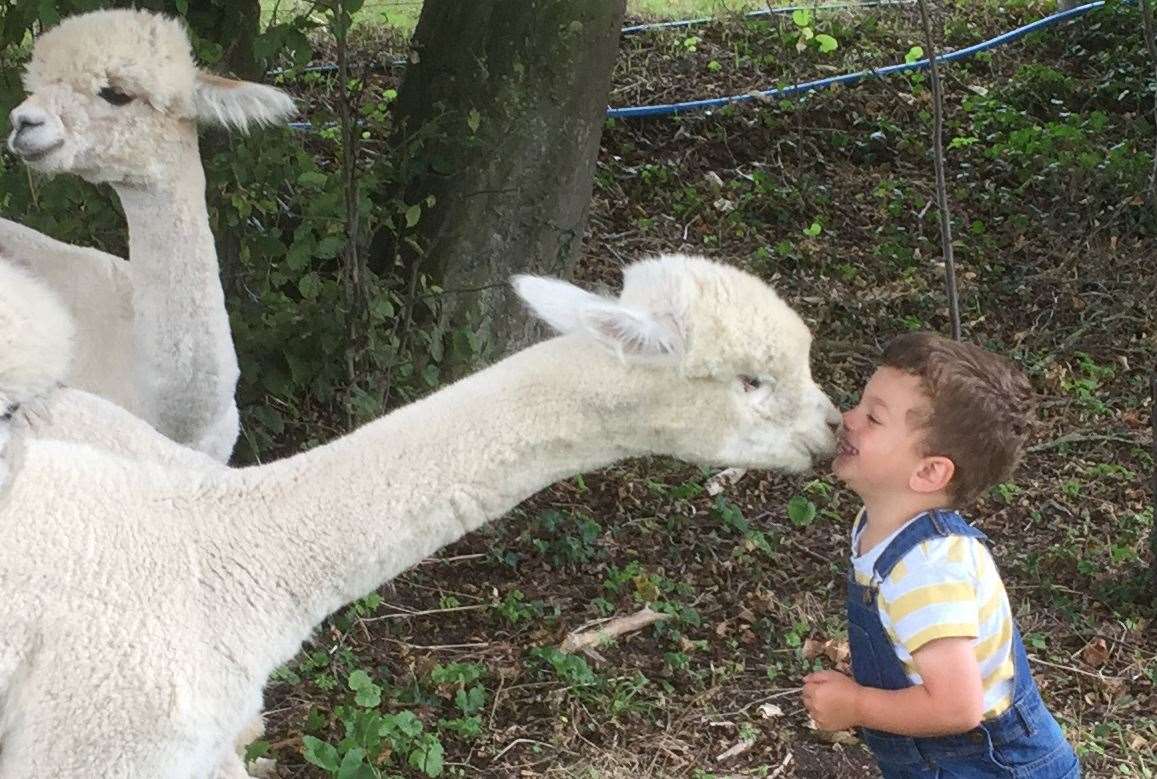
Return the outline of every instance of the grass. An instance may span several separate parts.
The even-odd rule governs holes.
[[[719,16],[768,7],[768,3],[761,0],[628,0],[628,14],[654,20],[668,20],[707,16]],[[421,11],[421,0],[367,0],[354,19],[357,23],[363,25],[392,27],[404,32],[413,31]],[[301,0],[262,0],[264,18],[269,21],[275,14],[282,16],[307,8],[309,4]],[[770,5],[788,5],[787,0],[774,0]]]

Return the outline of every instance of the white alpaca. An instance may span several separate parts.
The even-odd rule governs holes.
[[[110,183],[118,195],[129,223],[130,263],[96,250],[73,247],[6,220],[0,220],[0,248],[47,282],[62,297],[77,323],[77,350],[69,384],[109,399],[146,420],[167,437],[226,462],[240,430],[234,396],[238,371],[205,203],[205,180],[198,150],[197,121],[209,121],[246,130],[250,123],[273,123],[294,111],[290,97],[272,87],[214,77],[195,68],[185,28],[177,20],[143,11],[105,10],[68,18],[37,40],[23,81],[30,96],[12,112],[8,146],[32,168],[49,173],[73,173],[89,181]]]
[[[167,465],[159,457],[121,457],[94,446],[39,438],[16,429],[23,448],[0,504],[0,593],[0,779],[194,779],[245,776],[231,744],[259,710],[263,685],[271,671],[288,660],[325,616],[561,478],[634,456],[661,453],[698,463],[801,471],[832,450],[838,413],[809,375],[809,329],[769,286],[742,271],[699,258],[669,256],[632,265],[618,300],[594,295],[557,281],[520,276],[516,289],[536,312],[562,333],[318,449],[273,464],[243,469]],[[63,388],[49,396],[44,414],[62,414],[72,404],[155,451],[176,447],[112,404]],[[0,351],[0,379],[20,372],[27,350]]]

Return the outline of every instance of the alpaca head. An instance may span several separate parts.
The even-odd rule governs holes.
[[[37,39],[23,79],[28,98],[12,111],[8,147],[32,167],[50,173],[73,173],[91,181],[143,185],[162,180],[178,158],[181,146],[195,149],[197,121],[207,121],[247,131],[249,123],[265,124],[281,120],[294,112],[293,101],[281,91],[259,84],[225,79],[205,73],[195,66],[187,33],[180,20],[145,11],[118,9],[97,11],[68,18]]]
[[[561,333],[582,334],[597,341],[619,359],[627,373],[622,385],[629,386],[631,372],[646,372],[655,403],[665,406],[648,412],[675,423],[652,426],[666,430],[665,452],[695,462],[798,471],[810,467],[815,459],[830,454],[835,444],[833,429],[841,420],[837,410],[811,377],[809,361],[811,334],[801,318],[764,282],[742,270],[698,257],[668,255],[635,263],[625,270],[623,291],[618,299],[603,298],[561,281],[527,276],[515,277],[515,289],[536,314]]]
[[[48,287],[4,256],[0,250],[0,419],[6,421],[21,404],[48,394],[65,378],[70,365],[72,354],[73,322],[66,309]]]

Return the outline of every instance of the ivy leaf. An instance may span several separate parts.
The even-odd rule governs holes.
[[[832,36],[825,34],[819,34],[814,37],[821,53],[828,53],[838,49],[838,41]]]
[[[804,234],[809,237],[817,237],[822,231],[822,225],[817,221],[813,221],[808,227],[803,230]]]
[[[303,755],[308,762],[325,770],[332,772],[338,771],[340,767],[337,748],[312,736],[306,735],[303,739]]]
[[[407,228],[413,228],[419,223],[421,216],[421,208],[420,204],[415,204],[406,209],[405,215]]]
[[[795,9],[792,14],[792,19],[795,25],[802,28],[809,26],[811,22],[811,13],[806,9]]]
[[[188,0],[174,0],[174,6],[178,13],[182,16],[187,16],[188,8]]]
[[[912,46],[904,57],[904,61],[909,64],[916,62],[924,57],[924,50],[919,46]]]
[[[467,124],[472,134],[477,132],[479,128],[481,120],[481,116],[477,110],[472,109],[467,116]]]

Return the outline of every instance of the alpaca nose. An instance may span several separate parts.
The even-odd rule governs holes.
[[[25,129],[42,126],[45,122],[45,118],[42,114],[26,109],[17,108],[12,111],[10,115],[10,119],[13,129],[14,134],[18,135]]]

